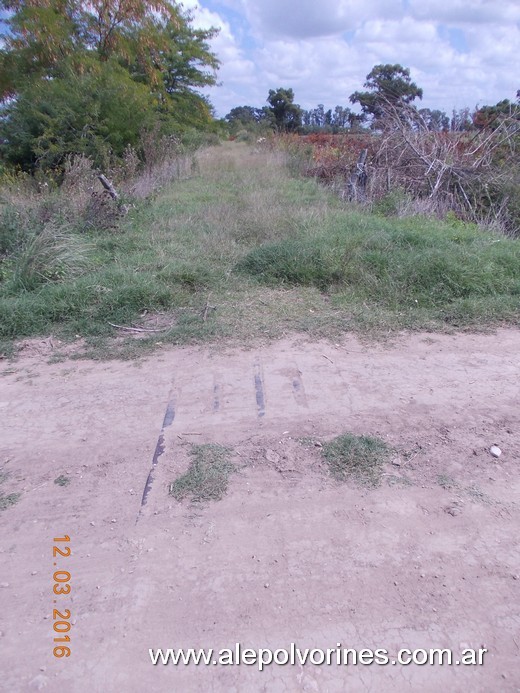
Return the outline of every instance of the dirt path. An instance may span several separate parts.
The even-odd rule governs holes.
[[[520,331],[502,330],[492,335],[413,335],[390,347],[363,345],[352,336],[337,346],[286,340],[255,351],[217,353],[191,348],[166,350],[141,363],[67,362],[48,366],[42,358],[27,358],[5,369],[0,380],[0,460],[9,477],[0,486],[2,493],[22,492],[19,502],[1,512],[0,687],[7,691],[97,692],[236,691],[520,691],[520,549],[519,540],[520,476]],[[428,666],[270,666],[260,673],[255,666],[151,666],[148,648],[177,647],[233,648],[237,641],[245,647],[300,648],[385,648],[394,656],[399,648],[488,648],[484,667]],[[330,481],[317,447],[301,445],[300,438],[325,439],[347,431],[380,436],[401,450],[394,464],[388,464],[382,486],[372,491]],[[168,484],[186,469],[190,442],[227,444],[240,466],[223,501],[202,506],[177,502],[168,495]],[[53,658],[53,608],[71,609],[71,657]],[[53,595],[53,571],[62,568],[72,573],[70,597]],[[72,556],[53,566],[53,536],[71,536]],[[140,503],[155,452],[156,464],[144,507]],[[504,452],[497,462],[487,451],[496,442]],[[53,482],[61,475],[71,481],[63,487]],[[163,446],[156,446],[163,425]]]

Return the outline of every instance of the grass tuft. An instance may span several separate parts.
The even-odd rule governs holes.
[[[20,493],[13,493],[6,495],[0,493],[0,511],[5,510],[14,505],[19,499],[21,495]]]
[[[338,481],[344,482],[351,479],[363,486],[375,487],[379,485],[383,466],[388,460],[393,450],[385,442],[378,438],[346,434],[337,437],[323,445],[322,453],[328,465],[331,475]]]
[[[213,500],[220,500],[226,492],[228,485],[229,475],[236,471],[236,467],[229,461],[230,449],[217,444],[205,444],[203,445],[194,445],[190,452],[192,458],[187,472],[170,484],[169,492],[178,501],[188,498],[193,502],[201,502]]]

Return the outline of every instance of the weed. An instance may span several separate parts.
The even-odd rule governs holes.
[[[457,483],[451,476],[444,474],[437,474],[436,480],[439,486],[446,490],[450,490],[455,489],[459,487]]]
[[[187,472],[170,484],[169,491],[171,495],[179,501],[188,497],[193,502],[202,502],[212,500],[220,500],[227,490],[229,475],[236,471],[236,467],[229,461],[230,449],[216,444],[194,445],[190,452],[192,458]]]
[[[88,266],[88,246],[79,238],[72,235],[65,227],[61,227],[54,223],[49,223],[41,232],[30,237],[13,259],[13,276],[12,283],[15,288],[30,290],[47,281],[55,281],[76,276],[84,272]]]
[[[385,478],[389,486],[409,487],[413,486],[413,482],[407,477],[390,474]]]
[[[68,485],[69,484],[71,480],[67,477],[63,475],[59,475],[54,481],[54,484],[58,485],[63,487]]]
[[[19,499],[21,495],[20,493],[12,493],[7,495],[0,494],[0,511],[5,510],[10,507],[14,505]]]
[[[383,466],[392,453],[392,449],[381,439],[367,436],[356,436],[349,434],[344,434],[323,445],[322,453],[328,465],[331,475],[338,481],[344,481],[352,479],[361,485],[373,487],[379,485]]]

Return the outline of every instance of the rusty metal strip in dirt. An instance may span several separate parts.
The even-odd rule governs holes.
[[[154,472],[160,457],[164,453],[165,447],[165,429],[172,425],[175,418],[175,400],[173,394],[173,387],[172,387],[162,425],[161,429],[153,455],[151,468],[149,472],[143,492],[140,508],[136,523],[140,516],[142,509],[146,505],[148,495],[152,488]]]
[[[213,412],[218,412],[220,408],[221,388],[220,384],[215,380],[214,379],[213,394]]]
[[[307,397],[304,386],[301,372],[297,369],[295,369],[295,372],[292,378],[292,390],[294,398],[297,404],[304,407],[308,407]]]
[[[254,366],[254,379],[256,400],[258,416],[260,418],[265,415],[265,404],[264,387],[263,380],[262,369],[259,362],[256,362]]]

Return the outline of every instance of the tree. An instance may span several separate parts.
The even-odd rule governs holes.
[[[302,111],[299,105],[294,104],[294,93],[292,89],[279,88],[275,90],[270,89],[267,101],[270,105],[269,109],[272,114],[276,128],[280,131],[293,131],[299,128],[302,122]]]
[[[466,107],[458,110],[454,108],[452,112],[452,117],[450,123],[450,130],[453,132],[460,132],[469,131],[473,129],[473,121],[468,107]]]
[[[520,104],[512,103],[509,99],[505,99],[492,106],[484,106],[476,110],[473,116],[473,124],[480,129],[497,129],[505,119],[509,119],[520,120]]]
[[[371,71],[367,76],[364,85],[367,91],[361,92],[357,91],[350,95],[350,103],[359,103],[364,117],[372,117],[374,126],[382,119],[388,107],[395,109],[404,104],[409,104],[417,98],[422,99],[423,90],[411,81],[409,68],[405,68],[398,64],[381,64],[373,67]]]
[[[261,122],[266,120],[267,116],[266,111],[268,109],[263,109],[247,106],[241,106],[235,107],[225,116],[225,120],[231,124],[238,123],[244,126]]]
[[[4,141],[2,148],[3,158],[9,163],[21,165],[29,171],[38,165],[44,168],[55,168],[61,165],[68,154],[83,154],[90,157],[98,167],[106,168],[112,155],[122,156],[127,145],[137,147],[142,129],[153,127],[157,114],[147,86],[136,82],[129,75],[116,61],[111,60],[102,66],[94,62],[82,76],[71,70],[59,79],[47,80],[33,80],[6,109],[6,117],[0,128],[0,139]]]
[[[448,131],[450,126],[450,119],[445,112],[435,109],[424,108],[419,110],[418,112],[428,130],[436,132]]]
[[[0,99],[5,104],[1,126],[2,149],[7,159],[31,169],[38,161],[52,161],[57,165],[67,154],[87,150],[96,142],[101,149],[111,148],[117,155],[120,145],[135,143],[138,128],[153,121],[168,123],[169,128],[192,126],[205,127],[212,121],[211,105],[197,92],[198,88],[216,83],[217,57],[211,52],[208,42],[216,33],[216,29],[198,30],[192,27],[192,17],[180,5],[163,0],[91,0],[88,4],[77,0],[0,0],[0,7],[9,12],[3,46],[0,50]],[[126,117],[124,104],[115,104],[124,97],[134,110]],[[111,116],[118,108],[121,112],[121,122]]]

